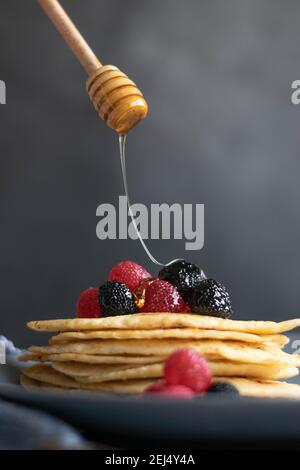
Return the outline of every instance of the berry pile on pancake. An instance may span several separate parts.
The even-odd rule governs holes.
[[[173,397],[189,398],[211,392],[239,391],[240,395],[279,398],[285,397],[300,398],[300,386],[283,381],[297,375],[300,364],[300,356],[287,354],[283,349],[289,338],[281,333],[300,326],[300,319],[275,322],[231,320],[232,308],[228,292],[221,283],[213,279],[207,279],[202,270],[195,265],[182,260],[163,268],[155,279],[142,267],[131,261],[122,262],[113,267],[107,278],[107,282],[99,287],[91,287],[82,292],[77,300],[76,311],[77,318],[39,321],[33,321],[28,324],[29,328],[38,331],[55,332],[47,346],[31,346],[21,360],[35,362],[22,371],[21,382],[25,387],[53,388],[128,393],[138,393],[145,392]]]

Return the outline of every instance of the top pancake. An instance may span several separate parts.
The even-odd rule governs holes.
[[[156,313],[142,314],[138,313],[136,314],[115,316],[100,318],[80,318],[34,321],[29,322],[27,326],[32,329],[37,331],[56,332],[93,330],[114,329],[138,329],[181,328],[193,328],[230,331],[237,331],[255,334],[275,334],[291,330],[300,326],[300,318],[283,321],[278,323],[270,321],[242,321],[225,319],[209,316],[205,316],[194,314]]]

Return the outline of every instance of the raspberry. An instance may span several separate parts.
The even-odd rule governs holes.
[[[147,388],[145,391],[146,392],[153,393],[161,391],[161,390],[167,386],[166,381],[163,379],[162,379],[155,382],[148,387]]]
[[[190,388],[192,390],[197,393],[202,393],[206,391],[211,387],[212,379],[212,374],[206,361],[205,358],[192,349],[179,349],[170,355],[165,364],[164,373],[166,381],[168,385],[183,385]]]
[[[136,313],[137,309],[134,302],[134,298],[132,293],[126,285],[120,282],[114,281],[107,281],[106,283],[99,287],[99,302],[103,316],[123,315],[126,314]]]
[[[168,385],[164,379],[163,379],[154,383],[148,387],[145,391],[145,393],[153,393],[160,396],[167,396],[175,398],[189,398],[187,399],[193,398],[194,394],[192,390],[189,388],[185,386],[179,385]]]
[[[81,293],[77,301],[76,308],[76,316],[79,318],[96,318],[101,316],[101,309],[99,303],[99,288],[90,287]]]
[[[144,279],[151,277],[151,275],[141,266],[131,261],[123,261],[113,267],[110,272],[108,276],[108,281],[113,281],[113,280],[124,283],[133,293],[137,289],[141,281]]]
[[[189,388],[185,386],[181,385],[170,385],[165,387],[159,392],[159,395],[168,396],[174,398],[183,398],[190,399],[194,397],[194,395],[193,391]]]
[[[145,297],[145,302],[143,306],[140,311],[143,312],[170,312],[177,313],[190,312],[189,308],[184,301],[178,291],[173,285],[166,281],[159,280],[155,280],[149,284],[146,288]]]

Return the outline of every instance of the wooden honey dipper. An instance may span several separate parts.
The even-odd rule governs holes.
[[[125,134],[139,122],[146,117],[148,110],[148,106],[141,91],[137,87],[127,76],[116,67],[112,65],[103,65],[96,56],[62,7],[57,0],[37,0],[86,71],[89,77],[86,83],[87,90],[92,101],[100,117],[113,129],[121,135]]]

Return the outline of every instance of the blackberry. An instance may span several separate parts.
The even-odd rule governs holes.
[[[239,395],[239,392],[237,388],[229,382],[223,382],[219,381],[221,382],[215,382],[209,390],[209,393],[225,393],[231,395]]]
[[[222,318],[229,318],[232,313],[231,301],[228,293],[223,285],[213,279],[206,279],[202,280],[198,287],[194,290],[189,302],[189,305],[193,313],[201,314],[210,316],[214,316]]]
[[[99,287],[99,302],[103,317],[104,316],[110,316],[126,314],[136,313],[137,311],[135,304],[133,295],[129,289],[126,285],[120,282],[114,281],[109,281]]]
[[[190,297],[194,288],[198,286],[202,280],[206,278],[204,272],[197,266],[184,260],[180,260],[173,263],[169,266],[164,267],[158,274],[159,279],[167,281],[174,285],[177,289],[185,301],[185,302],[189,303]]]

